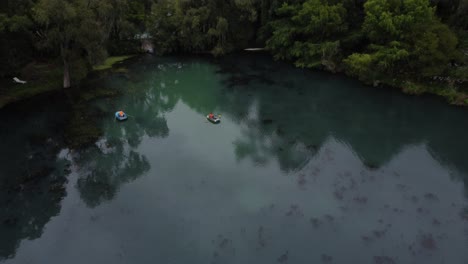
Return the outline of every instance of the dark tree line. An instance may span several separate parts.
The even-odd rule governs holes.
[[[63,67],[64,87],[69,87],[83,70],[101,62],[107,56],[125,52],[136,52],[140,35],[150,36],[158,54],[175,53],[210,53],[217,56],[248,47],[266,47],[275,58],[293,61],[298,67],[319,68],[347,73],[369,83],[381,83],[400,87],[411,93],[421,93],[427,90],[421,84],[433,83],[433,79],[444,80],[440,84],[450,88],[438,92],[455,100],[468,100],[457,96],[458,91],[465,89],[468,72],[468,0],[289,0],[134,0],[7,0],[0,3],[0,57],[4,62],[0,68],[0,75],[8,75],[24,66],[28,62],[38,57],[55,61]]]
[[[433,3],[427,0],[376,0],[358,1],[308,0],[285,3],[275,11],[275,16],[269,24],[271,34],[265,44],[277,59],[293,60],[297,66],[309,68],[323,68],[333,71],[343,71],[368,83],[376,85],[380,83],[403,88],[407,92],[416,94],[428,91],[428,83],[435,86],[435,79],[444,80],[438,84],[446,88],[430,92],[439,93],[445,92],[451,101],[464,100],[466,102],[453,102],[466,104],[468,96],[459,94],[459,89],[466,85],[468,74],[466,49],[467,9],[467,1],[441,1]]]

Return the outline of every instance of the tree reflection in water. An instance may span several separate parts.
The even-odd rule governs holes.
[[[131,75],[132,79],[120,83],[122,89],[126,89],[120,101],[103,101],[95,106],[106,112],[111,112],[120,105],[129,115],[129,121],[120,123],[113,120],[104,122],[103,127],[104,134],[101,140],[93,147],[82,151],[74,156],[73,161],[79,166],[79,173],[78,188],[82,198],[88,206],[93,207],[97,206],[103,201],[113,199],[121,185],[133,181],[150,170],[150,164],[145,156],[136,151],[144,136],[164,138],[168,136],[169,130],[164,114],[172,109],[177,101],[174,97],[163,96],[160,88],[149,88],[154,84],[144,71],[136,71]]]
[[[240,136],[232,143],[237,162],[250,161],[260,166],[276,161],[282,173],[295,176],[300,189],[304,187],[311,178],[321,174],[320,159],[327,161],[337,158],[327,148],[331,142],[343,147],[344,152],[352,152],[359,164],[353,170],[344,164],[336,167],[330,166],[333,175],[310,187],[319,193],[321,187],[329,186],[324,188],[341,209],[371,207],[376,182],[400,175],[382,172],[395,160],[401,162],[402,155],[412,148],[422,146],[438,161],[443,164],[456,180],[463,180],[467,191],[468,164],[465,160],[465,150],[468,140],[464,135],[468,125],[464,120],[467,111],[439,105],[418,99],[414,100],[386,91],[353,87],[352,81],[331,75],[305,72],[259,57],[239,57],[224,59],[214,64],[198,59],[186,59],[174,64],[174,59],[149,58],[130,66],[125,78],[113,75],[106,79],[109,86],[122,91],[122,97],[98,100],[90,103],[90,107],[96,107],[103,113],[113,113],[118,109],[124,109],[131,117],[126,123],[118,123],[110,118],[99,123],[104,134],[94,146],[72,152],[71,161],[77,169],[78,180],[77,187],[81,198],[87,206],[94,208],[106,201],[114,199],[121,187],[150,171],[150,161],[138,150],[146,138],[166,138],[170,133],[165,115],[174,109],[178,102],[182,102],[203,116],[208,112],[222,113],[240,127]],[[0,143],[0,235],[0,258],[12,258],[21,240],[40,237],[45,224],[60,211],[60,200],[64,197],[68,162],[56,158],[62,144],[60,136],[49,131],[59,131],[64,125],[56,120],[41,119],[36,115],[25,114],[30,118],[17,121],[17,116],[8,121],[9,126],[1,124],[0,137],[9,139]],[[410,210],[418,202],[436,203],[438,194],[427,192],[422,186],[418,197],[407,191],[407,187],[399,182],[393,185],[381,185],[401,191]],[[337,216],[319,215],[308,219],[312,227],[317,229],[328,221],[341,221]],[[377,228],[362,236],[364,242],[380,238],[387,232]],[[285,215],[292,217],[302,214],[295,203]],[[42,129],[38,127],[32,135],[29,128],[38,123],[56,125]],[[400,215],[402,208],[384,206],[382,210]],[[431,234],[419,234],[425,245],[431,246]],[[442,219],[430,219],[430,226],[440,224]],[[426,209],[419,209],[412,213],[423,215]],[[466,209],[460,211],[460,217],[467,218]],[[324,254],[326,260],[332,257]]]
[[[415,98],[408,98],[397,93],[353,86],[350,81],[339,76],[320,73],[303,72],[281,63],[266,63],[271,59],[265,58],[256,58],[238,56],[234,58],[227,58],[219,63],[221,78],[224,82],[227,95],[219,96],[219,108],[244,125],[243,137],[234,143],[239,159],[250,157],[256,161],[265,162],[269,156],[277,158],[284,171],[296,170],[331,137],[349,146],[369,169],[377,169],[388,163],[403,150],[412,145],[424,144],[435,159],[460,171],[459,175],[468,187],[468,164],[465,160],[465,148],[468,144],[468,139],[464,134],[468,127],[467,122],[461,122],[467,114],[466,109],[458,109],[433,102],[437,107],[426,107],[425,99]],[[372,94],[369,101],[362,101],[363,95],[356,95],[356,92]],[[341,89],[333,88],[338,85]]]
[[[56,159],[64,140],[59,132],[64,125],[67,108],[56,96],[48,95],[47,101],[56,102],[51,106],[45,106],[42,101],[45,97],[40,98],[2,110],[2,123],[0,123],[0,170],[0,260],[14,257],[21,240],[26,239],[35,239],[41,237],[44,226],[54,216],[60,213],[60,203],[65,194],[66,177],[69,171],[69,163],[63,159]]]

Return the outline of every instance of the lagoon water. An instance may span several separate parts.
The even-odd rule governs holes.
[[[88,107],[98,114],[95,121],[104,134],[99,140],[86,148],[70,151],[61,141],[70,109],[63,94],[52,94],[10,106],[0,112],[4,121],[0,126],[0,263],[253,263],[435,263],[468,264],[468,110],[449,106],[435,98],[411,97],[389,89],[367,87],[356,81],[335,75],[298,69],[262,55],[236,55],[217,61],[204,58],[156,57],[144,56],[133,59],[123,66],[126,70],[104,76],[96,84],[120,91],[120,96],[91,101]],[[114,111],[124,109],[131,117],[121,124],[113,119]],[[221,115],[221,124],[211,124],[204,117],[210,112]]]

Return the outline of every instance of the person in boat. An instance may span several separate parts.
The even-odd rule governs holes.
[[[119,116],[122,117],[124,116],[124,112],[123,111],[119,111]]]
[[[210,113],[209,116],[210,119],[214,119],[214,114],[212,113]]]

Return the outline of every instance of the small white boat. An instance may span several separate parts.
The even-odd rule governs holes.
[[[209,121],[215,124],[221,123],[219,122],[221,121],[219,117],[220,116],[213,116],[213,118],[209,118],[211,117],[208,115],[206,117],[208,120]]]

